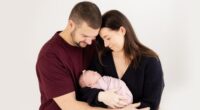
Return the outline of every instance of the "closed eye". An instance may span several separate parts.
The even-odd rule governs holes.
[[[90,36],[83,35],[82,36],[87,38],[88,37]]]
[[[110,38],[108,38],[105,40],[110,40]]]
[[[92,37],[94,36],[90,36],[83,34],[81,35],[86,38],[91,38],[93,40],[97,39],[96,38],[96,36]]]
[[[88,84],[88,87],[91,87],[92,85],[93,84]]]

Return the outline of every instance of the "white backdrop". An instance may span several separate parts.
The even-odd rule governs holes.
[[[200,97],[200,88],[199,84],[200,70],[200,44],[198,43],[200,40],[200,11],[200,2],[197,0],[131,0],[127,1],[105,0],[90,0],[98,5],[102,13],[111,9],[116,9],[121,11],[128,17],[132,24],[140,41],[154,50],[159,54],[163,67],[165,82],[165,87],[161,103],[161,110],[195,110],[200,109],[200,105],[199,101]],[[40,102],[40,97],[38,83],[35,70],[35,65],[38,53],[41,47],[57,30],[61,30],[65,28],[67,21],[67,19],[72,7],[81,0],[4,0],[0,2],[0,110],[38,110]]]

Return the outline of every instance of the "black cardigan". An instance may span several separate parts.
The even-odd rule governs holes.
[[[133,68],[130,64],[125,73],[122,77],[121,80],[123,80],[132,93],[134,102],[132,103],[141,102],[141,106],[139,108],[147,107],[147,106],[151,108],[151,110],[157,110],[159,106],[164,85],[163,73],[160,61],[158,59],[151,57],[142,56],[141,58],[140,56],[140,61],[138,64],[137,68]],[[102,66],[99,62],[98,58],[95,58],[90,68],[92,70],[98,71],[101,75],[105,75],[110,76],[117,78],[118,78],[118,76],[115,67],[113,58],[111,53],[107,53],[103,58],[103,62],[104,66]],[[98,93],[103,90],[98,89],[94,89],[86,87],[81,89],[79,94],[82,101],[87,101],[91,106],[95,106],[106,107],[105,105],[97,100]]]

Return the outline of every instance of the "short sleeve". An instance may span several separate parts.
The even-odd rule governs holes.
[[[52,98],[60,96],[70,92],[74,91],[75,89],[72,77],[71,76],[71,72],[70,74],[69,69],[66,68],[57,57],[55,54],[47,54],[39,58],[36,67],[37,73],[38,75],[40,88],[43,93],[48,99],[52,99]]]

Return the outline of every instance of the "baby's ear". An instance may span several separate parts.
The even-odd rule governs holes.
[[[85,73],[86,71],[87,70],[83,70],[82,73]]]

